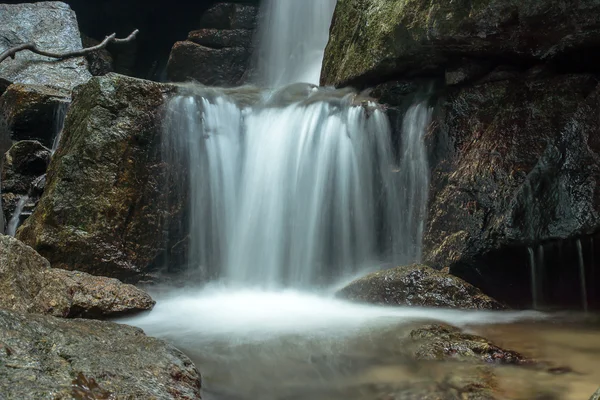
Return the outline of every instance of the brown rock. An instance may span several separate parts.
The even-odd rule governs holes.
[[[32,249],[12,237],[0,236],[0,307],[16,311],[47,314],[62,317],[78,317],[99,318],[118,315],[151,309],[155,303],[146,293],[132,285],[124,284],[115,279],[94,276],[79,272],[74,272],[50,268],[50,263]]]
[[[338,292],[337,296],[351,300],[375,304],[457,308],[464,309],[504,309],[503,305],[484,294],[477,288],[455,276],[440,272],[423,265],[410,265],[373,273],[354,281]]]

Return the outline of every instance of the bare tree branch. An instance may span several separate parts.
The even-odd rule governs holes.
[[[61,60],[71,58],[84,56],[91,53],[105,48],[109,43],[121,44],[130,42],[134,40],[139,32],[136,28],[127,38],[121,39],[116,38],[116,32],[108,36],[98,45],[84,49],[61,53],[55,53],[39,49],[35,43],[27,43],[16,46],[7,50],[0,54],[0,63],[9,58],[14,59],[17,52],[27,50],[40,55]]]

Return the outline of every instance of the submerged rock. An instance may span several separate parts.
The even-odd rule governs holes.
[[[53,267],[136,281],[149,269],[166,247],[165,220],[168,215],[167,202],[169,191],[164,182],[165,165],[161,160],[161,109],[165,96],[174,87],[112,74],[95,78],[75,91],[73,102],[67,117],[60,146],[54,156],[48,172],[46,188],[36,210],[19,231],[18,237],[38,251],[51,262]]]
[[[123,284],[119,280],[102,277],[96,277],[85,273],[68,271],[51,268],[47,260],[42,257],[32,249],[14,238],[0,235],[0,308],[10,309],[15,311],[48,314],[60,317],[76,317],[99,318],[124,314],[151,309],[155,303],[149,295],[132,285]]]
[[[199,29],[190,33],[186,41],[178,42],[174,45],[168,62],[167,71],[169,78],[174,81],[196,81],[206,85],[227,87],[241,85],[246,79],[252,53],[252,40],[255,27],[258,7],[253,5],[245,5],[229,3],[220,3],[205,12],[200,22]]]
[[[19,44],[34,42],[40,49],[56,52],[65,52],[79,50],[82,46],[76,15],[67,4],[60,2],[40,2],[33,4],[0,4],[0,53]],[[91,77],[87,67],[87,62],[83,57],[66,59],[61,61],[35,54],[29,51],[20,51],[14,59],[8,59],[0,63],[0,86],[16,83],[44,85],[68,91],[79,85],[88,81]]]
[[[448,360],[459,361],[480,362],[498,364],[505,364],[528,365],[533,363],[533,361],[514,351],[503,349],[499,347],[482,337],[463,333],[460,329],[446,325],[429,325],[415,330],[410,333],[411,339],[415,342],[414,355],[416,360],[439,361]]]
[[[598,50],[600,46],[600,5],[597,1],[559,2],[552,0],[484,0],[475,2],[470,0],[444,0],[433,2],[422,0],[338,0],[323,66],[322,85],[340,85],[382,82],[382,78],[401,75],[410,76],[442,72],[449,66],[463,62],[463,58],[498,60],[511,60],[517,63],[553,62],[561,66],[566,63],[580,71],[584,66],[597,70]]]
[[[372,273],[351,283],[337,293],[338,296],[351,300],[384,305],[398,305],[432,307],[442,307],[466,309],[504,309],[503,305],[484,294],[477,288],[459,278],[423,265],[412,265],[399,267],[383,271]]]
[[[67,320],[46,316],[17,313],[0,309],[0,391],[3,399],[71,399],[75,395],[82,396],[74,398],[165,399],[180,399],[191,400],[200,399],[201,380],[198,370],[186,356],[174,347],[160,340],[146,336],[141,329],[109,322],[84,320]],[[107,397],[82,397],[87,392],[104,393]],[[86,387],[92,378],[96,382],[91,389]]]
[[[5,120],[0,125],[0,135],[7,140],[19,141],[24,140],[37,140],[47,147],[51,147],[58,132],[65,113],[70,101],[70,93],[38,85],[15,84],[10,86],[0,98],[0,119]]]

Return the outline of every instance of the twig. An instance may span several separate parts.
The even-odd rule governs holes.
[[[130,42],[135,39],[140,30],[135,29],[127,38],[121,39],[116,38],[116,32],[108,36],[99,44],[95,46],[79,50],[62,53],[55,53],[39,49],[35,43],[27,43],[16,46],[7,50],[0,54],[0,63],[9,58],[14,59],[17,52],[27,50],[40,55],[61,60],[71,58],[84,56],[91,53],[105,48],[109,43],[121,44]]]

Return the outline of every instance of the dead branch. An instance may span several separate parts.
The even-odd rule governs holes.
[[[55,53],[43,50],[38,48],[35,43],[27,43],[16,46],[9,49],[0,54],[0,63],[9,58],[14,59],[16,54],[21,51],[27,50],[40,55],[61,60],[77,57],[85,56],[91,53],[105,48],[109,43],[121,44],[130,42],[134,40],[139,32],[136,28],[127,38],[121,39],[116,38],[116,32],[108,36],[99,44],[95,46],[79,50],[62,53]]]

